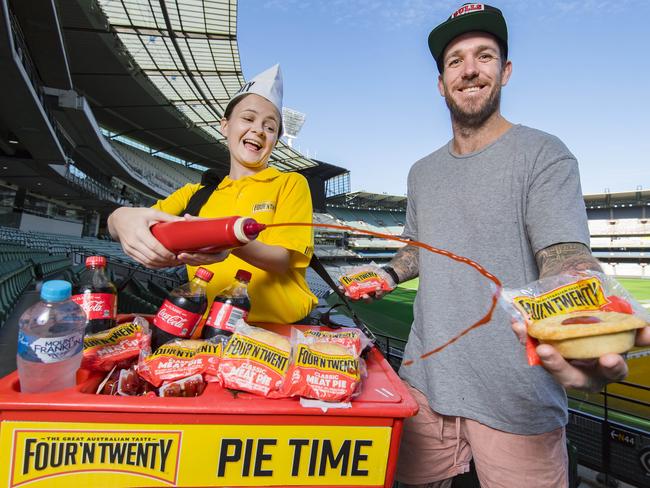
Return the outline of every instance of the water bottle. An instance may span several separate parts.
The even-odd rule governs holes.
[[[54,280],[43,283],[40,294],[41,300],[25,311],[19,319],[19,332],[17,354],[17,366],[21,391],[27,393],[36,393],[57,391],[74,386],[76,381],[76,373],[80,366],[82,356],[84,331],[86,324],[86,315],[82,308],[71,300],[71,283],[60,280]]]

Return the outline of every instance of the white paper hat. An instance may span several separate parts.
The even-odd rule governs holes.
[[[277,109],[279,114],[282,115],[283,82],[279,63],[259,74],[243,85],[231,99],[228,104],[229,105],[236,99],[241,96],[246,94],[253,93],[263,97],[272,103]]]

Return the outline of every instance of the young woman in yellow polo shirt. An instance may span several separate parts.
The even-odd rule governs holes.
[[[159,268],[184,264],[188,265],[188,275],[193,276],[197,266],[204,266],[215,273],[208,289],[208,296],[210,300],[220,291],[233,282],[236,271],[242,268],[252,273],[249,291],[252,306],[249,316],[250,322],[294,323],[307,316],[318,301],[307,285],[305,276],[313,251],[313,236],[310,227],[281,227],[267,229],[255,240],[240,248],[218,254],[182,253],[176,256],[162,246],[148,230],[156,222],[183,220],[178,214],[184,210],[193,194],[200,188],[201,184],[188,184],[149,208],[122,207],[113,212],[108,220],[109,230],[112,236],[121,243],[125,252],[139,262],[150,268]],[[312,216],[311,196],[306,179],[298,173],[282,173],[268,165],[269,158],[281,132],[281,110],[282,88],[279,67],[274,66],[249,82],[230,100],[221,123],[221,130],[227,141],[230,154],[230,171],[210,197],[199,213],[199,217],[249,216],[264,224],[280,222],[311,222]]]

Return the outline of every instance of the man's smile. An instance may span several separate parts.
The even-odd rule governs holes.
[[[486,85],[473,85],[471,86],[464,87],[457,89],[462,93],[467,94],[474,93],[478,92],[483,89]]]

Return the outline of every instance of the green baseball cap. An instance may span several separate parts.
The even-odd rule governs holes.
[[[465,3],[450,15],[448,19],[433,29],[428,38],[428,46],[441,74],[443,70],[442,57],[445,49],[450,42],[457,37],[467,32],[476,31],[486,32],[496,37],[504,49],[504,54],[507,59],[508,39],[506,22],[500,10],[489,5],[478,3]]]

